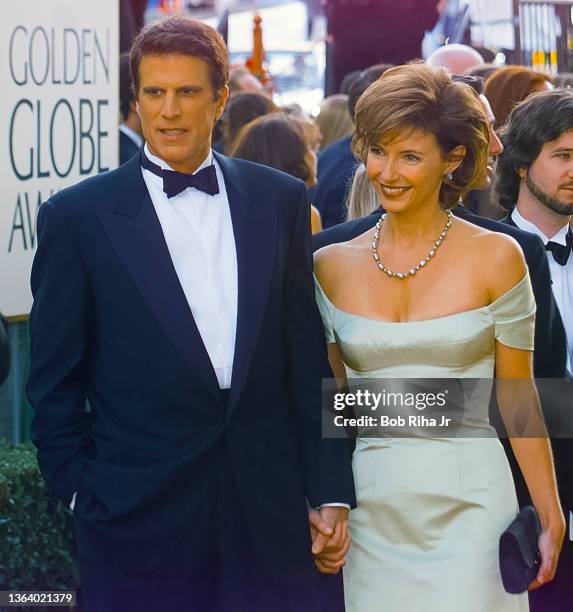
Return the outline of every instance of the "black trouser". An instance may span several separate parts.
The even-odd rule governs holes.
[[[77,546],[80,565],[80,597],[83,612],[274,612],[342,612],[344,608],[341,576],[322,576],[317,573],[306,582],[287,587],[278,585],[262,564],[253,546],[231,468],[225,461],[212,469],[216,493],[212,499],[204,501],[214,506],[208,509],[212,516],[212,531],[207,538],[201,538],[203,551],[201,563],[197,565],[196,542],[192,540],[194,530],[181,534],[179,546],[163,564],[149,575],[131,576],[125,571],[114,568],[113,559],[103,560],[85,546]],[[272,532],[267,536],[272,540]]]

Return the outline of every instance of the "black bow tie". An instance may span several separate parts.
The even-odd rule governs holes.
[[[561,266],[565,266],[571,253],[573,246],[573,233],[571,229],[569,229],[566,235],[566,245],[559,244],[554,242],[550,241],[545,245],[546,250],[551,252],[555,261]]]
[[[162,168],[148,159],[143,150],[141,150],[141,165],[146,169],[163,178],[163,190],[168,198],[174,197],[189,187],[193,187],[209,195],[215,195],[219,193],[219,188],[214,164],[209,165],[198,172],[194,174],[187,174],[171,170],[162,169]]]

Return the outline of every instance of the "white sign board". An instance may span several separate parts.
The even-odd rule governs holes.
[[[7,316],[27,315],[33,302],[29,286],[30,270],[36,246],[36,217],[38,208],[50,195],[87,177],[117,167],[118,147],[119,0],[99,0],[92,2],[73,0],[25,0],[18,2],[0,1],[0,80],[3,90],[0,99],[0,166],[1,170],[0,241],[0,311]]]
[[[472,24],[471,33],[472,40],[477,44],[494,49],[504,48],[509,49],[514,49],[515,45],[514,39],[513,6],[512,0],[469,0]]]

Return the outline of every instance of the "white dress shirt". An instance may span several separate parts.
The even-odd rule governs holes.
[[[221,389],[230,389],[236,335],[238,296],[238,278],[236,249],[229,204],[222,172],[211,151],[197,171],[214,163],[220,192],[213,197],[192,187],[169,199],[163,192],[163,178],[142,167],[142,173],[161,226],[174,267],[217,377]],[[164,169],[172,169],[165,161],[153,155],[145,144],[145,153],[151,161]]]
[[[567,352],[567,370],[573,373],[573,254],[569,256],[566,265],[562,266],[555,261],[551,252],[547,251],[547,255],[550,271],[553,293],[565,327],[568,347]],[[564,225],[553,237],[549,238],[534,224],[522,216],[515,207],[511,214],[512,219],[518,228],[538,235],[542,240],[544,245],[551,241],[562,245],[566,245],[566,237],[569,227],[568,223]]]

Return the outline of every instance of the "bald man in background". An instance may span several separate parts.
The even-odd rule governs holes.
[[[480,53],[468,45],[454,43],[440,47],[430,54],[426,60],[426,64],[434,68],[443,67],[450,71],[451,73],[460,75],[471,69],[484,64],[484,60]]]

